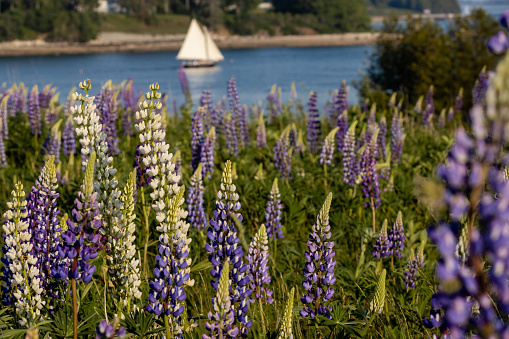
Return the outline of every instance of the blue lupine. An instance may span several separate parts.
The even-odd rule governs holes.
[[[216,137],[215,132],[215,128],[211,127],[206,137],[201,150],[200,161],[203,165],[202,171],[202,175],[204,178],[208,176],[209,180],[211,178],[214,171],[214,156]]]
[[[356,145],[355,138],[355,129],[357,122],[355,121],[349,128],[344,140],[342,151],[343,178],[343,182],[353,186],[356,182],[358,170],[358,164],[355,149]]]
[[[328,303],[333,296],[335,291],[332,287],[336,281],[334,269],[336,265],[335,255],[334,246],[334,241],[329,241],[331,235],[329,221],[329,214],[332,198],[332,193],[329,193],[313,227],[307,243],[309,249],[305,253],[306,263],[303,272],[305,279],[303,282],[303,286],[307,293],[301,298],[301,302],[305,305],[299,314],[303,317],[309,317],[313,320],[318,314],[332,320],[332,308]]]
[[[419,266],[413,250],[412,251],[404,271],[404,277],[405,286],[407,290],[416,288],[416,281],[417,277],[418,269]]]
[[[249,264],[250,287],[252,291],[251,300],[250,298],[251,303],[258,301],[270,304],[274,301],[272,297],[273,291],[269,289],[266,285],[270,284],[271,278],[268,272],[268,259],[269,255],[268,250],[268,239],[265,225],[262,224],[259,230],[250,244],[249,251],[247,257]]]
[[[346,111],[341,112],[337,120],[337,127],[338,129],[336,134],[337,146],[338,150],[342,150],[343,149],[344,141],[345,138],[349,127],[348,115],[348,111],[344,110]]]
[[[228,114],[225,118],[225,124],[226,144],[227,152],[235,157],[237,157],[239,153],[237,136],[235,120],[233,118],[231,114]]]
[[[275,83],[271,88],[271,90],[268,95],[266,99],[267,99],[267,108],[269,112],[269,116],[272,121],[278,114],[277,105],[276,100],[277,102],[276,93],[277,86]]]
[[[203,205],[204,202],[203,197],[204,189],[202,177],[202,163],[200,163],[191,179],[190,184],[187,201],[188,205],[188,214],[190,225],[195,228],[200,230],[205,228],[207,224],[207,220]]]
[[[488,48],[493,54],[500,55],[506,52],[509,48],[509,39],[506,32],[502,31],[499,31],[494,35],[489,38],[488,37],[487,44],[486,42]]]
[[[98,325],[96,329],[96,334],[95,339],[104,339],[117,338],[121,339],[125,337],[126,336],[126,332],[125,328],[121,326],[117,328],[115,324],[110,324],[105,320],[101,320]]]
[[[197,168],[200,161],[201,154],[204,141],[203,121],[202,119],[204,111],[203,107],[200,107],[194,114],[191,121],[191,162],[190,166],[193,171]]]
[[[29,95],[28,102],[28,118],[30,126],[31,131],[33,135],[40,134],[42,133],[41,121],[41,117],[38,93],[38,89],[37,85],[35,85]]]
[[[100,117],[100,121],[102,125],[103,130],[106,134],[106,141],[108,145],[109,154],[113,155],[121,153],[118,147],[119,140],[117,135],[116,122],[118,115],[117,109],[118,105],[117,98],[117,94],[112,95],[105,93],[101,102],[102,109],[99,113]]]
[[[249,305],[249,298],[251,291],[249,288],[249,277],[248,272],[249,266],[242,263],[243,251],[240,245],[234,220],[242,221],[242,215],[238,212],[241,206],[238,200],[239,196],[236,192],[236,187],[232,181],[232,165],[230,161],[226,161],[225,167],[222,178],[220,189],[217,194],[217,199],[215,205],[214,217],[210,222],[210,226],[208,229],[208,238],[209,242],[205,245],[205,249],[209,254],[209,260],[213,266],[210,272],[212,277],[211,284],[214,289],[218,291],[221,274],[226,261],[233,269],[230,273],[231,287],[229,291],[230,297],[231,307],[235,315],[234,325],[238,327],[242,337],[246,337],[251,326],[251,322],[248,318],[247,314]]]
[[[62,135],[63,143],[63,154],[66,155],[76,154],[76,141],[74,131],[74,123],[72,117],[73,116],[69,116],[66,121],[63,131]]]
[[[309,152],[314,153],[318,152],[321,133],[321,124],[319,114],[317,107],[317,92],[312,91],[309,96],[308,105],[309,118],[307,126],[307,136]]]
[[[376,242],[374,246],[374,250],[372,253],[373,256],[378,259],[387,257],[391,255],[392,253],[391,249],[393,246],[392,242],[389,238],[387,231],[387,220],[385,220]]]
[[[381,204],[380,197],[380,192],[378,172],[376,168],[376,142],[378,129],[373,135],[371,140],[365,145],[360,164],[361,178],[361,184],[363,193],[363,197],[368,201],[364,202],[366,207],[370,206],[377,209]]]
[[[284,236],[282,230],[282,212],[283,206],[281,202],[280,195],[277,178],[275,178],[269,196],[269,198],[266,209],[265,220],[266,229],[268,237],[274,239],[278,238],[282,239]]]
[[[247,125],[246,115],[247,113],[247,109],[246,105],[243,105],[240,109],[239,115],[238,120],[239,118],[239,129],[242,143],[244,148],[245,148],[249,147],[250,143],[249,137],[249,133]]]
[[[282,133],[275,146],[274,151],[274,155],[275,165],[278,169],[282,178],[287,178],[292,179],[291,174],[291,168],[292,152],[289,148],[289,125]]]
[[[404,232],[403,219],[401,211],[397,214],[397,218],[392,228],[389,232],[388,237],[391,243],[392,247],[391,251],[393,256],[394,255],[399,259],[403,258],[401,252],[405,247],[404,243],[406,239]]]

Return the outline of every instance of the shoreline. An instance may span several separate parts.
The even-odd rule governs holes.
[[[98,34],[97,39],[84,43],[46,42],[42,40],[22,41],[15,41],[0,43],[0,57],[29,56],[60,55],[97,54],[104,53],[137,52],[179,51],[186,34],[170,34],[160,35],[138,34],[115,32],[103,32]],[[375,43],[380,33],[375,32],[367,32],[363,33],[352,33],[309,35],[272,36],[213,36],[214,40],[219,48],[224,50],[231,49],[239,49],[285,47],[326,47],[371,45]]]

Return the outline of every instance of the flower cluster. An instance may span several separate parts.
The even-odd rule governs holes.
[[[66,121],[64,127],[62,134],[63,146],[63,154],[66,155],[76,154],[76,143],[74,131],[74,124],[73,120],[71,116],[69,116]]]
[[[268,239],[265,225],[262,224],[250,245],[247,257],[249,264],[250,290],[252,290],[251,303],[259,300],[271,304],[273,301],[272,295],[273,291],[264,286],[270,284],[271,278],[268,272]]]
[[[200,157],[202,152],[202,148],[204,143],[203,118],[203,114],[205,113],[205,109],[203,107],[199,107],[198,111],[195,112],[192,118],[191,123],[191,163],[190,165],[192,170],[195,171],[201,161]]]
[[[381,274],[379,280],[377,284],[375,295],[373,299],[370,303],[369,308],[371,312],[379,314],[383,312],[383,310],[385,303],[385,298],[386,290],[385,286],[386,270],[384,269]]]
[[[387,228],[387,224],[389,223],[385,219],[381,230],[378,237],[375,245],[374,246],[374,252],[372,252],[372,255],[376,258],[380,259],[392,255],[392,252],[393,244],[388,235]]]
[[[269,195],[269,199],[267,204],[265,217],[266,221],[266,225],[268,237],[273,239],[280,238],[280,239],[284,238],[281,221],[282,217],[282,212],[283,206],[281,202],[280,195],[277,178],[275,178]]]
[[[4,264],[2,279],[5,283],[2,287],[2,305],[9,305],[14,302],[20,325],[29,327],[40,315],[40,311],[43,307],[45,303],[41,298],[43,291],[41,287],[40,276],[40,272],[37,263],[37,259],[33,254],[32,236],[27,219],[28,216],[27,203],[22,183],[18,182],[15,189],[12,192],[12,202],[7,202],[8,210],[4,215],[5,221],[3,228],[4,244],[3,248],[4,256],[1,260]]]
[[[109,94],[102,98],[104,99],[102,110],[100,113],[100,121],[103,127],[103,131],[106,135],[106,141],[108,145],[109,154],[113,155],[121,153],[118,147],[119,139],[117,135],[116,121],[118,118],[118,102],[117,97],[119,92],[117,92],[113,95]]]
[[[462,113],[463,103],[463,88],[460,88],[460,89],[457,96],[455,100],[453,112],[453,114],[458,115],[459,115]],[[452,121],[454,117],[454,115],[450,120],[448,121]]]
[[[234,155],[232,156],[237,157],[239,153],[237,134],[237,130],[235,120],[232,116],[233,115],[229,114],[225,116],[226,142],[226,146],[228,153]]]
[[[314,153],[318,152],[319,143],[321,134],[321,124],[319,114],[317,107],[317,92],[311,91],[307,105],[309,114],[309,118],[307,126],[307,136],[309,152]]]
[[[372,139],[365,146],[360,163],[361,181],[363,196],[367,201],[365,204],[366,207],[370,206],[377,209],[381,204],[380,197],[380,190],[378,172],[376,165],[376,156],[377,154],[376,145],[378,130],[372,135]]]
[[[379,158],[384,159],[385,159],[386,155],[386,142],[387,128],[387,124],[385,116],[383,116],[380,121],[379,125],[378,126],[379,129],[377,141],[377,154]]]
[[[332,161],[334,153],[335,143],[335,138],[339,128],[337,127],[330,132],[329,133],[325,139],[320,155],[319,162],[321,164],[328,165],[332,165]]]
[[[204,202],[203,197],[204,190],[202,176],[202,163],[200,163],[191,179],[187,201],[188,205],[189,219],[190,225],[200,230],[205,228],[207,224],[207,220],[203,205]]]
[[[35,85],[29,95],[28,100],[28,118],[30,125],[31,131],[33,135],[40,134],[42,133],[41,118],[40,106],[39,101],[38,89],[37,85]]]
[[[96,329],[96,335],[95,339],[104,339],[117,338],[121,339],[125,337],[126,336],[126,332],[125,328],[121,326],[117,328],[117,322],[119,321],[114,322],[114,324],[110,324],[105,320],[101,320],[98,325]]]
[[[210,226],[208,230],[208,237],[209,243],[205,244],[205,249],[209,254],[209,260],[212,264],[211,275],[212,277],[211,284],[214,289],[218,290],[219,281],[226,261],[231,265],[232,269],[230,273],[231,286],[229,290],[231,306],[231,309],[234,310],[235,318],[234,324],[238,326],[241,336],[246,337],[251,326],[251,322],[248,318],[247,314],[249,305],[249,298],[251,291],[249,288],[249,277],[248,273],[249,265],[244,265],[242,260],[243,256],[243,250],[239,243],[240,241],[237,235],[236,221],[242,222],[242,216],[238,211],[241,207],[238,201],[239,196],[236,192],[236,187],[232,181],[232,165],[230,161],[227,161],[223,172],[220,189],[217,194],[217,199],[215,205],[214,217],[210,222]]]
[[[178,71],[178,77],[181,87],[182,91],[185,95],[186,103],[191,104],[192,102],[191,92],[190,89],[189,84],[185,70],[183,65],[180,65]]]
[[[306,264],[303,272],[305,279],[303,282],[303,288],[308,292],[301,298],[301,302],[306,306],[300,312],[301,317],[309,317],[313,320],[317,314],[332,319],[331,311],[331,307],[326,303],[333,297],[335,291],[332,287],[336,280],[334,270],[336,265],[334,248],[334,241],[329,241],[331,235],[329,221],[329,214],[332,198],[332,193],[329,193],[313,227],[308,239],[308,251],[305,252]]]
[[[500,18],[499,22],[502,27],[505,31],[500,31],[498,32],[487,40],[487,46],[490,51],[496,55],[500,55],[506,52],[509,48],[509,39],[508,35],[509,31],[509,10],[506,10]]]
[[[0,94],[0,117],[1,121],[0,126],[1,124],[0,131],[0,139],[2,139],[7,140],[8,138],[9,133],[8,124],[8,102],[10,97],[7,93],[2,97]]]
[[[340,87],[335,96],[334,101],[334,106],[333,112],[335,113],[331,116],[331,120],[332,126],[337,122],[339,116],[344,112],[348,110],[348,106],[349,106],[347,97],[348,95],[349,87],[346,86],[346,80],[343,80]],[[345,125],[346,129],[349,127]]]
[[[348,111],[344,110],[346,111],[341,112],[339,116],[338,117],[337,122],[336,124],[338,129],[336,134],[337,140],[337,144],[338,150],[339,150],[343,149],[344,145],[344,140],[346,136],[347,132],[349,128],[348,113]]]
[[[344,182],[350,185],[355,185],[357,177],[358,170],[359,172],[355,149],[356,145],[355,138],[355,129],[357,122],[354,122],[349,128],[346,134],[343,145],[342,152],[343,178]]]
[[[291,178],[291,169],[292,151],[290,148],[290,142],[289,138],[290,126],[288,126],[281,134],[275,146],[274,151],[274,155],[275,165],[279,170],[280,174],[282,178]]]
[[[400,250],[403,250],[405,247],[404,243],[406,239],[404,234],[403,219],[401,211],[399,211],[395,222],[392,228],[389,232],[388,239],[392,247],[391,254],[396,256],[400,260],[402,257]]]
[[[287,303],[283,317],[283,322],[281,330],[277,338],[280,339],[293,339],[292,328],[293,305],[294,297],[294,292],[295,288],[293,287],[290,292],[289,298]]]

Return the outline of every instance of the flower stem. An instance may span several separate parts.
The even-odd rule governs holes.
[[[173,338],[171,334],[171,333],[169,325],[168,317],[165,313],[164,317],[164,321],[166,332],[166,338],[168,339]]]
[[[76,280],[77,279],[71,279],[72,296],[73,310],[73,338],[76,339],[78,338],[78,316],[77,301]]]
[[[375,211],[375,207],[373,197],[371,197],[371,201],[370,204],[372,209],[373,225],[373,234],[377,233],[376,232],[376,228]]]

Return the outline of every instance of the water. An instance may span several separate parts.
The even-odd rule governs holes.
[[[357,46],[353,47],[279,48],[230,50],[222,51],[226,60],[220,66],[208,69],[186,69],[194,102],[198,101],[202,90],[209,89],[212,93],[213,100],[217,101],[226,95],[227,82],[232,76],[236,77],[241,102],[250,105],[265,99],[274,83],[281,87],[284,101],[290,99],[291,82],[295,81],[298,97],[306,102],[310,90],[317,91],[322,106],[329,97],[328,92],[338,88],[344,78],[350,86],[352,80],[359,80],[362,74],[358,71],[366,68],[371,46]],[[134,78],[134,83],[137,89],[147,91],[150,83],[159,82],[161,89],[168,91],[170,102],[174,96],[180,105],[184,100],[177,77],[177,73],[180,62],[175,59],[177,51],[170,52],[98,54],[69,56],[47,56],[0,58],[0,83],[5,82],[10,86],[14,82],[23,82],[30,88],[35,84],[41,86],[50,82],[57,87],[63,97],[67,96],[72,87],[88,77],[92,80],[93,94],[97,93],[99,85],[110,79],[115,82],[120,82],[130,77]],[[352,87],[349,94],[349,101],[354,104],[358,99],[358,95]]]

